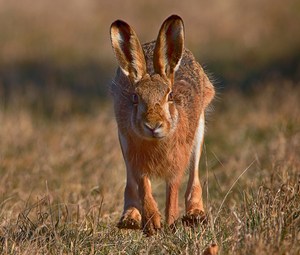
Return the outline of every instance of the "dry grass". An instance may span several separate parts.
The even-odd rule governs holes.
[[[203,226],[196,229],[184,228],[180,223],[174,234],[165,228],[155,236],[147,238],[139,231],[118,230],[115,226],[121,213],[123,195],[125,170],[118,143],[116,126],[112,113],[111,104],[99,104],[90,112],[85,114],[72,112],[65,117],[60,115],[51,117],[33,114],[30,108],[23,107],[17,108],[11,106],[0,111],[0,254],[130,254],[134,253],[181,254],[200,254],[211,243],[216,242],[220,247],[220,254],[300,254],[300,162],[299,158],[300,146],[300,85],[283,82],[278,87],[273,84],[261,84],[256,91],[247,96],[236,92],[226,92],[215,103],[215,111],[210,115],[204,151],[201,162],[201,172],[205,204],[210,220],[208,226]],[[160,181],[154,181],[154,193],[158,200],[162,213],[164,209],[164,184]],[[56,102],[55,107],[61,106]]]

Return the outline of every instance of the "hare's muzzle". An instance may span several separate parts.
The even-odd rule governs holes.
[[[144,130],[146,134],[150,136],[152,138],[156,138],[160,139],[164,137],[165,137],[163,126],[163,122],[159,121],[157,122],[152,123],[148,122],[144,122],[143,125]]]

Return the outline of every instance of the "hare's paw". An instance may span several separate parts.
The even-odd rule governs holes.
[[[118,228],[131,229],[140,229],[141,227],[141,215],[139,211],[139,210],[134,207],[129,207],[122,216],[117,226]]]
[[[218,251],[219,249],[217,244],[213,244],[211,245],[204,250],[203,255],[217,255],[218,253]]]
[[[176,220],[174,222],[168,226],[168,228],[171,232],[175,233],[182,225],[181,223],[182,223],[180,218]]]
[[[207,224],[207,218],[204,212],[204,211],[197,209],[191,209],[193,210],[189,210],[182,218],[182,221],[185,226],[188,226],[193,227],[197,226],[201,224]]]
[[[157,230],[161,229],[161,217],[159,211],[151,213],[146,213],[143,218],[143,229],[144,233],[148,236],[150,236],[156,233],[157,231]]]

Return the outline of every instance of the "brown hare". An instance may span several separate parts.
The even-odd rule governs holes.
[[[189,178],[185,198],[186,214],[182,220],[190,222],[201,219],[205,217],[202,196],[202,191],[199,179],[198,168],[204,135],[205,117],[205,110],[215,95],[214,88],[200,65],[194,58],[191,52],[184,47],[184,25],[182,19],[176,15],[172,15],[163,22],[156,41],[141,45],[136,33],[128,24],[120,20],[113,22],[110,29],[112,47],[116,56],[119,66],[111,87],[114,103],[115,114],[118,126],[119,139],[127,171],[127,181],[125,191],[124,211],[118,226],[122,228],[138,228],[142,227],[145,233],[152,234],[161,227],[161,216],[151,190],[150,177],[163,177],[166,182],[166,221],[170,227],[178,218],[178,190],[185,171],[189,171]]]

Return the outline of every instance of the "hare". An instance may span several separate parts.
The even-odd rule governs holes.
[[[122,228],[142,228],[146,234],[151,235],[161,228],[161,216],[151,190],[150,177],[160,177],[166,181],[166,222],[170,226],[179,218],[178,199],[178,191],[183,176],[186,170],[190,173],[185,197],[186,215],[183,220],[190,222],[205,218],[202,196],[202,191],[199,179],[198,168],[204,135],[205,117],[205,110],[215,95],[213,86],[200,65],[195,59],[190,51],[184,47],[184,26],[183,21],[178,15],[172,15],[163,22],[156,41],[141,45],[135,31],[124,21],[118,20],[112,23],[110,30],[111,41],[112,47],[119,65],[116,76],[111,85],[111,89],[114,100],[114,107],[118,130],[119,139],[126,166],[127,178],[124,197],[124,210],[118,226]]]

